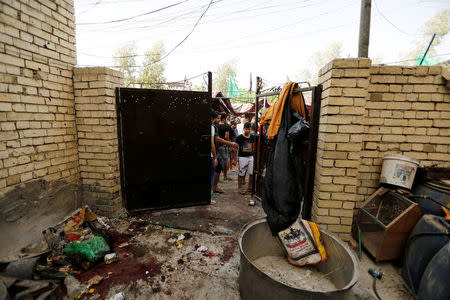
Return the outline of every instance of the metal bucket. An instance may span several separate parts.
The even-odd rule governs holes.
[[[342,240],[325,230],[321,230],[325,247],[328,254],[328,259],[316,266],[319,271],[328,275],[337,289],[332,291],[325,292],[311,291],[292,287],[284,284],[270,277],[257,268],[253,263],[256,259],[266,256],[284,256],[283,251],[275,237],[271,233],[265,218],[260,218],[245,225],[241,231],[239,239],[240,255],[240,262],[239,285],[241,299],[245,300],[250,299],[256,299],[261,300],[268,299],[350,299],[349,290],[355,285],[359,278],[359,263],[356,256]]]

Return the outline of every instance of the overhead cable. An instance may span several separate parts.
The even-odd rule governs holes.
[[[94,25],[107,24],[121,22],[126,21],[139,17],[151,14],[170,8],[181,4],[190,0],[185,0],[180,2],[163,7],[158,9],[141,14],[126,18],[114,20],[103,22],[82,23],[78,23],[75,25]]]
[[[404,31],[398,27],[393,23],[385,16],[384,15],[379,9],[377,4],[375,0],[373,0],[374,3],[377,11],[385,20],[400,32],[407,35],[414,36],[418,36],[422,34],[415,34],[409,33]]]

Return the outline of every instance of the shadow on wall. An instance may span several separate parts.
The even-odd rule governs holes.
[[[43,252],[47,247],[42,237],[42,231],[62,220],[79,206],[78,199],[78,190],[76,184],[68,183],[65,181],[55,181],[50,183],[44,180],[37,180],[32,182],[20,185],[11,191],[5,194],[0,200],[0,262],[6,262],[16,260],[20,258]]]

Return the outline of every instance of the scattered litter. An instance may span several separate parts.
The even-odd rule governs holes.
[[[91,288],[90,290],[89,288],[89,293],[92,293],[90,294],[94,293],[95,289]]]
[[[149,271],[145,271],[145,274],[148,275],[149,273]]]
[[[254,206],[256,202],[254,201],[256,200],[250,199],[249,202],[249,206]]]
[[[124,293],[122,292],[120,292],[109,298],[111,300],[123,300],[124,298]]]
[[[178,234],[177,237],[178,237],[176,241],[179,242],[177,241],[181,241],[185,239],[185,236],[182,234]]]
[[[171,225],[167,225],[168,228],[173,228],[175,226]]]
[[[108,264],[112,263],[112,262],[117,260],[117,256],[116,253],[109,253],[111,254],[107,254],[104,256],[104,260],[106,264]]]
[[[122,248],[130,245],[129,244],[128,242],[127,242],[125,242],[121,244],[117,247]]]
[[[103,237],[96,236],[88,240],[80,243],[75,242],[71,242],[68,247],[64,248],[63,251],[66,254],[70,256],[80,256],[89,260],[90,261],[94,261],[99,258],[103,256],[111,250]]]
[[[174,238],[171,238],[167,240],[168,243],[173,244],[178,240]]]
[[[178,259],[178,261],[177,261],[179,265],[184,264],[184,260],[182,259]]]
[[[107,224],[106,224],[105,220],[107,219],[104,217],[97,217],[98,222],[107,229],[110,229],[110,226]]]
[[[208,248],[204,246],[201,246],[197,248],[198,253],[199,252],[203,252],[208,250]]]
[[[129,232],[133,232],[135,230],[131,228],[127,230],[131,231]]]
[[[93,277],[88,281],[89,286],[90,285],[95,285],[99,283],[103,280],[103,276],[97,275]]]
[[[181,241],[177,241],[177,243],[176,244],[178,249],[183,248],[184,245],[183,244]]]
[[[64,280],[64,284],[66,287],[68,296],[71,297],[74,295],[81,293],[82,287],[79,281],[74,277],[70,275],[68,275]]]
[[[184,233],[185,239],[186,240],[190,239],[192,236],[189,232],[185,232],[187,233]]]
[[[144,229],[146,231],[148,231],[150,227],[149,225],[147,226],[145,226]]]
[[[211,235],[216,236],[217,235],[214,231],[210,231]]]

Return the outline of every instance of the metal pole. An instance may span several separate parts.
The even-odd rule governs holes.
[[[211,98],[212,98],[212,72],[208,71],[208,92]]]
[[[419,65],[422,65],[423,62],[431,46],[431,45],[433,42],[436,35],[437,34],[433,34],[433,36],[426,50],[426,52],[425,52]]]
[[[371,6],[371,0],[361,0],[361,6],[360,25],[359,38],[358,57],[368,57],[370,30]]]

